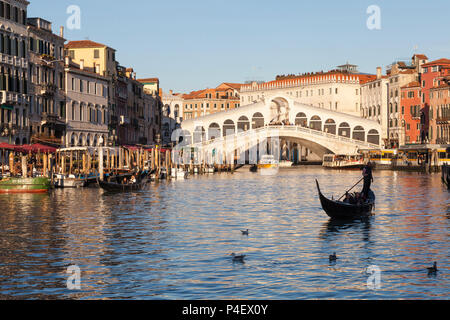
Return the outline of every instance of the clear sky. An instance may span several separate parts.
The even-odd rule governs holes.
[[[341,64],[348,62],[359,65],[362,72],[375,73],[377,66],[385,67],[395,60],[410,58],[414,52],[426,54],[432,60],[444,57],[450,58],[449,16],[450,0],[329,0],[160,0],[30,0],[29,17],[42,17],[53,22],[54,32],[58,33],[61,25],[66,26],[65,38],[69,40],[90,40],[103,43],[117,50],[117,59],[121,65],[135,68],[138,78],[158,77],[165,91],[185,92],[214,87],[223,82],[244,82],[250,80],[273,80],[276,75],[330,70]],[[68,31],[66,22],[70,15],[66,12],[69,5],[78,5],[81,10],[81,29]],[[369,30],[366,25],[369,16],[366,12],[370,5],[377,5],[381,10],[381,30]]]

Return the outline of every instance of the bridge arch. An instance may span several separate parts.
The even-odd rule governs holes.
[[[378,131],[374,129],[373,129],[368,132],[367,141],[369,143],[375,144],[379,145],[380,141],[380,135]]]
[[[295,125],[305,127],[307,127],[308,120],[306,114],[302,112],[301,112],[297,114],[295,120]]]
[[[316,115],[314,115],[310,120],[310,128],[314,130],[321,131],[322,131],[322,121],[320,117]]]
[[[344,122],[339,125],[338,135],[344,137],[350,138],[351,134],[351,130],[350,125],[346,122]]]
[[[197,126],[194,131],[193,138],[193,143],[196,143],[201,142],[205,140],[206,136],[205,130],[203,126]]]
[[[238,132],[243,131],[248,131],[250,128],[250,122],[247,116],[241,116],[238,121]]]
[[[229,119],[225,121],[223,125],[223,135],[224,137],[230,135],[232,135],[236,133],[236,129],[234,121],[230,119]]]
[[[252,119],[252,129],[256,129],[264,127],[265,123],[265,119],[262,113],[258,112],[256,113],[254,113]]]
[[[352,138],[355,140],[361,141],[365,141],[365,130],[362,126],[358,126],[353,129],[353,133]]]
[[[209,140],[213,140],[221,137],[221,129],[218,123],[213,123],[209,126],[208,131],[208,138]]]
[[[324,126],[324,131],[327,133],[336,135],[336,122],[332,119],[327,119]]]

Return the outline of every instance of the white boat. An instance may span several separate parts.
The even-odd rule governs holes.
[[[183,180],[188,178],[189,173],[186,171],[183,170],[185,169],[179,168],[177,171],[175,168],[176,179]]]
[[[288,161],[284,160],[282,161],[280,161],[279,166],[281,168],[288,168],[293,166],[293,162],[292,161]]]
[[[339,155],[329,154],[324,156],[323,161],[323,166],[329,168],[361,168],[365,165],[364,156],[362,155]]]
[[[263,175],[274,175],[278,172],[279,166],[279,161],[274,159],[276,158],[272,155],[264,155],[261,159],[258,165],[259,172]]]
[[[209,174],[211,174],[215,173],[215,170],[214,166],[208,166],[207,168],[206,166],[205,172]]]
[[[76,176],[74,175],[68,175],[68,176],[60,174],[56,174],[55,178],[54,179],[54,184],[56,188],[80,188],[86,186],[86,180],[84,179],[76,178]]]

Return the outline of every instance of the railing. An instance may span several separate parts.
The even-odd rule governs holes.
[[[336,141],[338,141],[369,148],[370,149],[376,149],[380,148],[380,145],[374,144],[364,141],[357,140],[345,137],[324,132],[319,130],[315,130],[308,128],[296,126],[266,126],[260,128],[241,132],[235,133],[232,138],[241,139],[245,138],[248,136],[257,135],[267,131],[267,133],[270,131],[281,131],[302,132],[314,136],[319,136]],[[222,137],[210,140],[208,140],[191,144],[195,147],[207,146],[213,144],[218,144],[223,143],[229,141],[230,136],[226,137]]]

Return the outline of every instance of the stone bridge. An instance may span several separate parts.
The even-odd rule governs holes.
[[[354,154],[360,149],[377,149],[382,147],[380,137],[382,129],[379,123],[354,116],[308,105],[298,103],[289,96],[277,96],[265,98],[260,102],[223,112],[217,113],[182,122],[184,145],[192,147],[201,147],[208,152],[215,149],[219,149],[227,153],[237,150],[247,150],[265,139],[272,138],[279,138],[307,148],[320,157],[327,153],[342,154]]]

